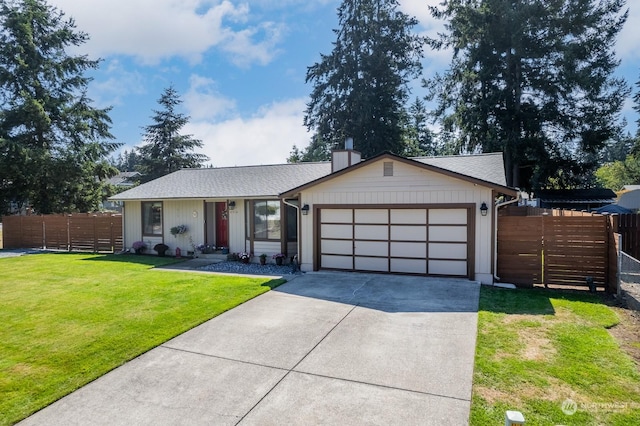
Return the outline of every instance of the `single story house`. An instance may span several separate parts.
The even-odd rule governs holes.
[[[515,199],[518,191],[506,186],[502,154],[406,158],[386,152],[362,162],[358,151],[347,149],[332,152],[332,162],[324,162],[200,169],[183,169],[111,197],[124,203],[123,215],[125,247],[131,247],[134,241],[143,240],[150,248],[161,241],[174,250],[179,246],[183,252],[203,243],[228,248],[232,252],[248,252],[254,255],[284,253],[290,258],[296,254],[302,271],[326,269],[464,277],[492,283],[495,272],[496,212],[498,199]],[[171,235],[170,228],[186,224],[187,233]]]

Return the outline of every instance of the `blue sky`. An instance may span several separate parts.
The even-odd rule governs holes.
[[[75,19],[78,28],[92,37],[78,52],[102,59],[100,69],[92,74],[89,95],[99,107],[112,106],[113,134],[128,149],[141,143],[143,127],[152,123],[153,110],[158,108],[157,100],[164,89],[172,84],[184,100],[183,111],[192,118],[183,131],[204,141],[202,152],[210,157],[210,164],[217,167],[240,165],[284,163],[293,145],[305,147],[311,139],[303,125],[304,110],[312,87],[305,83],[306,68],[320,59],[320,53],[330,53],[335,36],[332,30],[337,27],[336,9],[341,2],[337,0],[253,0],[247,1],[211,0],[48,0],[51,4]],[[640,76],[640,51],[635,34],[640,26],[640,0],[628,0],[630,15],[616,47],[617,56],[623,61],[617,73],[634,84]],[[442,23],[433,19],[426,8],[428,4],[436,4],[441,0],[400,0],[402,10],[419,19],[418,33],[433,35],[442,28]],[[423,74],[427,77],[446,69],[451,53],[426,51]],[[636,116],[629,100],[623,112],[630,123],[629,130],[634,132]],[[417,83],[413,91],[413,96],[424,94]]]

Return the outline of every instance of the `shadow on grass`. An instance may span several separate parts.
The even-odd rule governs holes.
[[[525,289],[521,288],[514,290],[483,286],[481,290],[479,309],[485,311],[496,313],[536,315],[552,315],[556,313],[550,299],[562,299],[570,301],[575,301],[598,304],[602,303],[601,296],[561,289],[551,289],[537,288]]]
[[[273,279],[269,281],[262,284],[261,286],[264,287],[269,287],[271,291],[272,290],[277,287],[287,282],[287,280],[283,279]]]
[[[129,263],[133,264],[146,265],[153,267],[163,266],[182,262],[189,259],[177,259],[169,257],[162,257],[151,255],[118,254],[104,254],[102,255],[92,255],[83,260],[92,261],[101,261]]]

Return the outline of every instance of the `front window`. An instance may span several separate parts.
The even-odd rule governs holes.
[[[142,202],[142,223],[143,235],[162,235],[162,202]]]
[[[280,200],[257,200],[253,202],[254,239],[259,240],[280,240],[281,236],[281,227],[280,204]]]

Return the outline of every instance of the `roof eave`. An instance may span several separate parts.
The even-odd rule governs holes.
[[[486,181],[466,175],[455,172],[435,166],[399,156],[389,152],[385,152],[378,155],[338,171],[322,177],[287,191],[280,194],[279,197],[282,198],[292,197],[309,188],[347,173],[367,165],[371,162],[379,160],[383,158],[389,158],[422,168],[428,170],[436,172],[452,177],[490,188],[502,194],[517,197],[518,190],[513,188]]]

